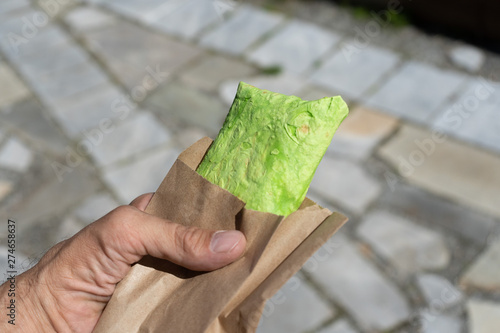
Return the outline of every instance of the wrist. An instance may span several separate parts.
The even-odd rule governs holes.
[[[10,306],[8,319],[1,323],[0,327],[5,327],[7,332],[14,329],[24,332],[53,332],[66,331],[60,329],[61,319],[57,312],[53,298],[48,291],[46,284],[39,280],[34,268],[6,282],[0,287],[1,303],[4,309]]]

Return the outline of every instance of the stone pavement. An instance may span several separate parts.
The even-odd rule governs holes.
[[[30,266],[54,243],[70,236],[110,210],[144,192],[155,190],[180,151],[204,135],[216,136],[240,79],[262,88],[311,99],[341,94],[350,105],[351,113],[340,128],[316,174],[308,195],[320,204],[348,215],[350,220],[266,306],[259,332],[402,332],[496,333],[500,331],[500,88],[500,56],[453,39],[425,34],[412,26],[393,27],[389,12],[373,12],[369,17],[357,18],[350,9],[328,2],[304,1],[259,1],[251,5],[229,0],[38,0],[2,0],[0,6],[0,202],[2,222],[8,217],[17,221],[20,270]],[[0,228],[0,266],[5,265],[7,227]]]

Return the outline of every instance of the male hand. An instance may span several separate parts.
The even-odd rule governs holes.
[[[153,194],[146,194],[137,198],[129,206],[120,206],[100,219],[91,224],[69,239],[58,243],[45,254],[37,265],[16,278],[16,299],[18,311],[15,328],[2,320],[0,327],[1,332],[12,332],[14,328],[23,332],[92,332],[115,289],[116,284],[124,278],[133,264],[139,261],[143,256],[148,255],[168,260],[190,269],[200,271],[209,271],[225,266],[240,257],[245,250],[246,242],[244,235],[238,231],[215,231],[183,226],[148,214],[144,211]],[[7,283],[0,287],[0,297],[2,306],[7,306]]]

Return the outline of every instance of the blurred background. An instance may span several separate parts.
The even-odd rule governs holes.
[[[258,332],[310,332],[333,333],[372,332],[500,333],[500,83],[499,31],[495,1],[332,1],[132,0],[1,0],[0,7],[0,199],[1,218],[0,241],[1,275],[6,271],[7,218],[16,220],[18,269],[29,267],[50,247],[73,234],[118,205],[130,202],[136,196],[156,189],[180,151],[205,135],[216,137],[240,80],[273,91],[312,99],[341,94],[352,111],[335,136],[310,188],[309,197],[326,207],[343,213],[351,219],[266,306]]]

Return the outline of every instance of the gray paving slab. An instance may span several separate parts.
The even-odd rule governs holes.
[[[126,97],[126,94],[112,84],[106,84],[90,90],[73,98],[58,101],[55,103],[51,104],[53,114],[67,134],[71,137],[77,137],[83,135],[82,132],[98,127],[106,119],[110,119],[114,120],[131,116],[136,108],[135,103],[131,103]]]
[[[500,267],[499,263],[500,253],[500,239],[497,239],[492,242],[480,256],[474,260],[474,261],[466,270],[461,277],[460,282],[461,285],[469,290],[479,290],[492,293],[500,291]]]
[[[154,26],[163,31],[173,35],[188,39],[191,39],[197,36],[205,30],[209,26],[218,22],[222,22],[222,18],[220,14],[217,10],[213,0],[191,0],[184,3],[173,11],[168,11],[167,15],[163,17],[159,17],[153,24]]]
[[[445,278],[436,274],[424,273],[416,276],[415,281],[418,288],[428,306],[432,308],[438,306],[440,311],[445,311],[456,307],[462,303],[465,298],[463,293],[448,280]]]
[[[60,221],[54,218],[58,216],[66,212],[84,199],[99,190],[100,185],[96,176],[91,171],[89,165],[82,160],[74,159],[71,165],[67,164],[67,159],[64,157],[60,159],[47,158],[47,163],[42,166],[47,177],[33,186],[29,193],[24,194],[20,200],[8,208],[9,215],[13,218],[24,222],[19,227],[19,232],[23,237],[22,244],[19,244],[20,248],[39,250],[34,254],[39,254],[47,250],[47,246],[53,246],[53,233],[54,229],[43,230],[42,222],[53,219],[51,222],[57,225]],[[56,162],[67,167],[70,171],[65,172],[59,179],[53,170],[53,166]],[[35,244],[29,245],[30,240],[34,241]],[[4,216],[3,210],[0,214]]]
[[[30,1],[26,0],[4,0],[0,5],[0,15],[7,15],[11,13],[9,12],[16,10],[26,7],[30,6]]]
[[[326,60],[324,64],[318,68],[311,77],[311,81],[316,84],[338,92],[350,99],[365,100],[367,90],[376,83],[380,83],[380,80],[383,75],[394,69],[400,60],[400,56],[396,53],[388,50],[373,46],[362,49],[351,55],[346,54],[342,49]]]
[[[178,69],[194,59],[202,53],[201,49],[190,44],[181,42],[130,23],[121,22],[107,28],[84,35],[86,43],[92,51],[102,58],[113,74],[132,91],[151,88],[153,89],[159,84],[165,83]]]
[[[74,214],[77,218],[85,224],[91,223],[108,213],[119,205],[112,196],[104,192],[93,195],[85,200],[84,202],[75,209]]]
[[[236,79],[242,77],[247,77],[256,74],[257,70],[252,66],[238,59],[214,54],[210,54],[205,56],[198,64],[191,66],[180,74],[180,78],[182,82],[191,87],[211,92],[216,92],[220,84],[224,81],[231,79]]]
[[[495,152],[500,152],[500,114],[499,110],[500,100],[500,84],[496,83],[480,78],[473,78],[462,91],[458,92],[458,99],[446,105],[433,121],[432,126],[435,128],[450,134],[465,141],[473,143],[482,146]]]
[[[406,63],[386,81],[384,85],[368,99],[368,104],[381,110],[386,111],[400,117],[414,121],[427,123],[434,113],[440,110],[436,109],[453,95],[468,77],[456,71],[443,70],[426,64],[412,61]]]
[[[172,83],[165,86],[161,87],[156,91],[147,99],[146,104],[156,111],[157,114],[168,123],[172,119],[182,120],[185,124],[200,127],[208,131],[210,135],[214,135],[218,133],[228,112],[228,108],[221,103],[219,99],[213,96],[191,88],[185,85],[176,83]]]
[[[15,59],[17,54],[28,44],[39,36],[46,29],[51,25],[50,23],[51,19],[44,11],[36,10],[32,7],[26,7],[21,10],[15,11],[10,15],[0,20],[0,47],[10,58]]]
[[[121,204],[128,204],[135,198],[144,193],[155,192],[177,158],[180,151],[174,148],[165,148],[147,154],[129,164],[123,165],[105,170],[103,174],[103,179],[119,198]]]
[[[459,333],[463,332],[463,324],[461,319],[457,316],[449,315],[440,313],[436,313],[432,311],[424,310],[419,315],[419,320],[421,324],[422,329],[421,333]]]
[[[4,17],[0,22],[0,31],[2,34],[3,39],[9,40],[9,34],[14,34],[18,36],[26,39],[30,39],[34,37],[43,27],[35,26],[32,20],[34,15],[38,15],[42,12],[30,6],[23,6],[21,10],[17,10],[9,15]]]
[[[4,200],[14,189],[14,182],[11,180],[2,178],[1,180],[0,178],[0,202]]]
[[[27,97],[30,95],[30,92],[24,83],[12,69],[4,62],[0,62],[0,108],[10,105]]]
[[[481,300],[476,298],[472,298],[467,304],[467,311],[469,319],[468,324],[468,329],[470,333],[492,333],[497,331],[500,326],[500,304],[494,302],[486,301]]]
[[[293,277],[266,303],[257,333],[274,333],[299,332],[308,331],[316,327],[336,313],[326,302],[325,303],[307,283],[299,273]]]
[[[381,185],[358,164],[348,160],[325,156],[319,165],[310,187],[310,191],[317,194],[355,213],[362,214],[368,207],[381,193]]]
[[[168,130],[164,128],[150,112],[143,111],[120,122],[118,121],[109,127],[109,132],[101,131],[95,128],[94,132],[99,132],[95,143],[90,140],[86,134],[82,140],[91,144],[91,154],[98,166],[106,166],[117,162],[121,160],[170,141],[171,135]]]
[[[64,21],[70,28],[72,32],[76,34],[80,34],[84,32],[93,30],[101,28],[116,22],[116,17],[99,9],[95,7],[79,7],[72,10],[64,16]]]
[[[58,103],[55,101],[62,99],[71,97],[77,94],[80,94],[94,87],[103,86],[110,81],[108,76],[97,66],[93,63],[86,62],[65,69],[61,71],[47,73],[47,74],[38,75],[34,78],[30,79],[33,90],[38,94],[41,99],[49,104]]]
[[[23,143],[18,139],[14,137],[10,137],[0,148],[0,167],[10,169],[22,173],[26,172],[32,163],[34,158],[33,152]]]
[[[407,278],[415,273],[427,270],[439,270],[447,267],[451,258],[451,253],[447,247],[443,237],[438,233],[417,224],[404,218],[385,211],[373,211],[364,216],[362,221],[357,230],[357,235],[371,246],[374,251],[394,267],[402,278]]]
[[[31,54],[21,59],[17,62],[19,69],[25,77],[30,78],[33,80],[39,75],[50,74],[48,73],[66,70],[74,66],[83,64],[89,61],[90,57],[87,52],[76,44],[72,43],[68,44],[63,44],[58,47],[53,49],[50,53],[45,54],[43,57],[39,57],[35,54]]]
[[[284,19],[283,15],[267,12],[260,9],[245,5],[239,8],[228,20],[204,36],[200,40],[200,45],[208,47],[223,52],[235,55],[240,55],[251,45],[281,23]]]
[[[70,142],[64,136],[49,117],[40,104],[35,99],[31,98],[17,103],[6,109],[2,115],[2,120],[6,123],[20,131],[28,138],[31,139],[30,145],[41,151],[45,151],[46,149],[55,154],[60,154],[64,153],[66,147]]]
[[[122,15],[142,20],[147,22],[153,18],[158,16],[158,14],[164,14],[167,12],[175,10],[178,6],[182,4],[181,1],[171,0],[147,0],[139,2],[131,0],[113,0],[109,1],[97,0],[95,2],[99,3]]]
[[[71,37],[59,25],[51,24],[42,30],[32,38],[26,40],[26,43],[22,43],[15,49],[10,47],[3,49],[7,56],[12,61],[18,63],[23,56],[35,53],[39,56],[42,56],[50,52],[55,48],[57,49],[60,45],[70,44]]]
[[[479,48],[468,45],[459,45],[454,47],[450,50],[448,54],[452,62],[456,65],[470,72],[476,72],[480,70],[484,64],[486,59],[484,52]]]
[[[352,326],[347,320],[343,319],[339,319],[334,322],[334,323],[330,325],[325,328],[321,329],[318,333],[357,333],[358,331],[354,328]]]
[[[369,158],[377,145],[385,138],[389,136],[392,132],[396,130],[398,123],[397,119],[390,115],[384,114],[365,107],[357,107],[352,110],[336,132],[331,143],[328,148],[327,152],[349,157],[359,160],[363,160]]]
[[[384,277],[372,263],[363,257],[354,244],[344,235],[337,233],[330,242],[323,246],[320,262],[313,256],[304,267],[321,286],[349,315],[353,317],[361,328],[370,332],[379,332],[388,331],[409,319],[411,312],[408,302],[403,294],[388,278]],[[310,260],[317,260],[313,265]]]
[[[385,191],[378,202],[382,206],[404,215],[410,214],[416,219],[426,221],[432,224],[439,225],[467,240],[481,246],[486,242],[488,238],[495,230],[497,223],[493,217],[471,209],[463,205],[452,202],[441,197],[432,194],[422,189],[403,183],[400,181],[395,184],[391,182],[392,190]]]
[[[430,192],[443,196],[500,218],[500,207],[497,199],[500,192],[500,157],[465,145],[427,130],[408,125],[403,125],[395,136],[378,150],[379,155],[398,170],[399,174],[412,183],[425,189]]]
[[[73,216],[67,216],[62,220],[57,229],[57,233],[55,237],[55,242],[59,242],[70,238],[84,228],[86,226],[81,221]]]
[[[340,40],[340,36],[330,31],[321,28],[315,25],[296,20],[292,20],[282,29],[271,37],[260,46],[248,55],[248,59],[263,67],[276,66],[280,66],[286,71],[294,73],[302,73],[312,68],[313,64],[329,50]]]

